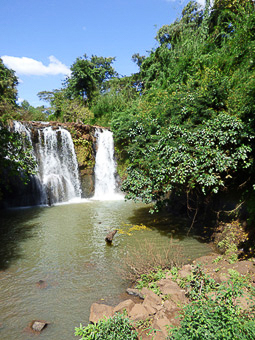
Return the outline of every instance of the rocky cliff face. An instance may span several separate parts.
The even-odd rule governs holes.
[[[95,147],[96,141],[94,137],[95,127],[87,125],[72,123],[68,128],[72,136],[78,163],[81,183],[82,193],[83,197],[91,197],[94,195],[95,183],[94,171],[95,161]]]

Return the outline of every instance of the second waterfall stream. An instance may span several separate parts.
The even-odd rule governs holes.
[[[116,172],[117,165],[114,156],[114,144],[113,135],[111,131],[105,129],[101,129],[97,128],[96,131],[95,136],[97,140],[97,149],[95,161],[95,193],[93,199],[100,200],[116,200],[123,199],[123,194],[118,192],[117,183],[117,170]]]

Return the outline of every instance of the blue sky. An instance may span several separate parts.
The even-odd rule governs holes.
[[[0,55],[6,66],[15,70],[20,82],[18,86],[18,98],[28,100],[31,105],[38,106],[45,104],[38,99],[37,92],[45,90],[52,90],[61,87],[63,81],[70,71],[70,66],[75,62],[76,58],[87,54],[90,58],[91,54],[107,57],[111,56],[117,58],[113,65],[116,71],[122,75],[129,75],[138,71],[131,58],[135,52],[146,56],[149,50],[158,46],[154,38],[158,29],[165,24],[170,24],[181,14],[181,10],[188,1],[184,0],[63,0],[0,0]],[[197,1],[203,5],[203,0]]]

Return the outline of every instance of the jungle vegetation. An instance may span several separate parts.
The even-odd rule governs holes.
[[[154,202],[156,211],[161,205],[175,210],[176,202],[185,200],[188,213],[193,221],[212,212],[215,219],[224,211],[244,219],[248,218],[251,224],[255,217],[254,199],[255,179],[254,159],[255,145],[255,21],[254,0],[215,0],[213,4],[207,0],[204,9],[196,1],[190,1],[183,10],[181,17],[159,29],[156,36],[158,47],[152,50],[145,57],[136,52],[132,58],[139,68],[139,72],[130,76],[119,76],[113,66],[115,58],[111,57],[88,56],[78,57],[71,67],[71,75],[65,81],[61,89],[41,92],[37,95],[51,105],[47,110],[43,107],[34,109],[27,103],[17,107],[15,101],[17,80],[13,72],[0,63],[1,80],[0,87],[0,113],[2,121],[8,116],[26,119],[43,119],[66,121],[74,121],[111,127],[114,134],[121,173],[123,180],[122,188],[127,194],[127,199],[140,199],[147,203]]]

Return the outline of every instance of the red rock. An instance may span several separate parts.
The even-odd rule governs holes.
[[[130,300],[126,300],[120,303],[113,309],[113,313],[117,313],[118,312],[122,314],[124,310],[126,310],[128,314],[134,306],[135,304],[132,300],[128,299]]]
[[[176,307],[176,303],[170,300],[166,300],[164,303],[163,307],[164,305],[164,307],[167,311],[171,311],[175,309]]]
[[[99,320],[104,318],[104,317],[108,318],[112,316],[113,316],[113,307],[107,305],[95,303],[91,304],[90,313],[89,321],[92,323],[97,323]]]
[[[133,321],[146,320],[149,316],[148,312],[144,306],[141,305],[143,304],[135,304],[134,306],[129,313],[129,316]]]
[[[188,300],[185,295],[185,291],[179,287],[177,283],[167,279],[163,279],[159,281],[158,280],[157,284],[159,288],[163,295],[168,295],[169,297],[172,301],[184,304],[188,302]]]
[[[180,271],[178,272],[178,276],[182,278],[185,278],[192,273],[192,269],[195,267],[191,265],[184,265]]]
[[[163,339],[167,339],[166,338],[168,335],[168,331],[167,326],[169,326],[170,325],[169,320],[165,317],[158,319],[154,319],[154,321],[152,325],[152,329],[153,328],[157,330],[156,334],[158,334],[158,339],[161,339],[163,334]]]
[[[40,332],[49,324],[45,321],[36,320],[32,321],[31,327],[33,331],[38,332]]]
[[[154,314],[159,310],[163,308],[162,303],[162,299],[157,295],[154,292],[150,291],[146,294],[144,301],[142,305],[145,307],[149,314],[149,315],[153,315]]]

